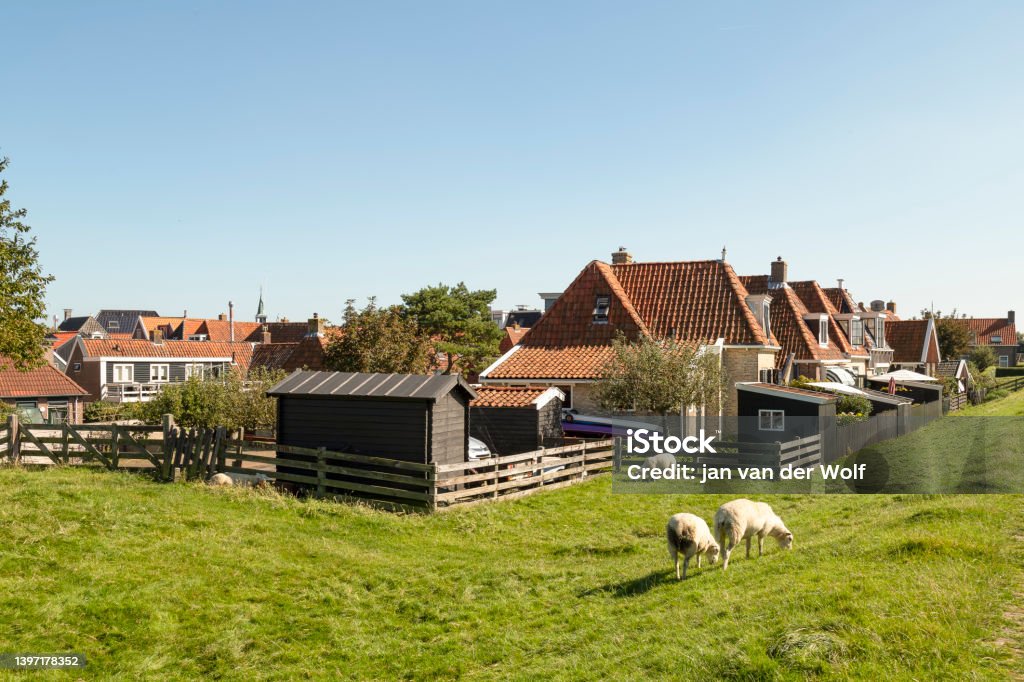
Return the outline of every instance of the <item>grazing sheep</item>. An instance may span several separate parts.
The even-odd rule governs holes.
[[[641,470],[652,469],[673,469],[677,463],[676,459],[671,454],[665,453],[662,453],[646,458],[641,466]]]
[[[757,535],[759,557],[763,552],[763,544],[765,536],[774,536],[782,549],[792,549],[793,535],[768,504],[744,499],[737,499],[722,505],[717,511],[714,518],[715,536],[721,545],[723,556],[723,570],[727,569],[732,549],[742,539],[746,539],[746,557],[750,558],[751,538]]]
[[[715,541],[707,524],[701,517],[687,513],[680,513],[672,516],[669,520],[666,527],[666,536],[670,558],[674,563],[678,579],[685,579],[688,563],[693,556],[697,555],[697,567],[700,568],[702,555],[709,555],[712,564],[716,563],[720,550],[719,545]],[[682,573],[680,576],[679,559],[680,552],[684,557]]]
[[[271,479],[263,473],[247,474],[233,473],[218,473],[211,477],[208,482],[212,485],[219,486],[229,486],[236,485],[257,487],[270,484]]]

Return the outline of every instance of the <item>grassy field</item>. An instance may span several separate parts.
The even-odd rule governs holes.
[[[608,477],[523,499],[428,516],[391,514],[356,506],[304,501],[253,491],[208,488],[200,484],[158,484],[134,475],[65,468],[34,470],[0,468],[0,651],[83,652],[90,662],[84,678],[621,679],[1014,679],[1024,665],[1024,500],[1021,496],[781,495],[768,499],[795,534],[795,550],[783,553],[769,540],[765,557],[746,560],[738,550],[728,573],[707,567],[676,583],[664,546],[663,527],[668,515],[686,509],[710,519],[724,496],[612,495]],[[1000,402],[1013,411],[1024,392]],[[952,422],[950,418],[920,430],[918,435]],[[65,672],[34,675],[64,679]]]

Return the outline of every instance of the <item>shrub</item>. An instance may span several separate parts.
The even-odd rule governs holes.
[[[1009,396],[1009,391],[1002,389],[995,389],[987,392],[985,398],[985,402],[1001,399]]]
[[[991,347],[985,346],[977,346],[972,349],[968,355],[968,359],[977,366],[979,370],[983,371],[996,364],[996,359],[995,354]]]
[[[1013,377],[1024,376],[1024,364],[1019,366],[1011,367],[999,367],[995,369],[995,375],[997,378],[1008,377]]]
[[[206,427],[223,426],[231,430],[244,427],[248,430],[273,429],[276,421],[276,399],[265,396],[266,390],[285,376],[284,372],[255,369],[245,378],[237,368],[224,375],[201,378],[193,377],[185,382],[166,386],[154,400],[143,404],[142,412],[147,423],[159,424],[163,414],[172,414],[178,424],[187,427]]]
[[[868,418],[872,411],[872,406],[870,401],[866,398],[862,396],[848,395],[838,395],[838,400],[836,408],[837,414],[851,416],[857,418],[857,420],[864,420]]]
[[[87,423],[139,420],[144,420],[143,412],[144,403],[114,403],[102,401],[98,401],[85,404],[83,411],[83,420]]]

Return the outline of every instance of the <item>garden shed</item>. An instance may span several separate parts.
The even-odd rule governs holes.
[[[469,432],[469,403],[477,394],[459,375],[430,375],[355,373],[297,370],[267,391],[267,395],[277,397],[277,443],[284,445],[374,456],[423,464],[461,463],[466,461]],[[279,453],[278,459],[305,459],[298,455]]]
[[[793,387],[763,383],[736,383],[738,392],[739,438],[740,442],[782,442],[828,432],[835,429],[836,409],[836,397],[830,394]]]
[[[470,432],[472,436],[484,442],[494,454],[507,455],[534,451],[542,447],[560,447],[564,441],[561,423],[562,408],[565,396],[557,387],[507,386],[483,386],[476,389],[478,395],[470,404],[471,425]]]

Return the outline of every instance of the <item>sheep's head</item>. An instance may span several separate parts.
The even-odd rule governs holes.
[[[719,557],[720,551],[720,546],[716,543],[712,543],[707,553],[709,557],[710,562],[713,564],[717,563]]]
[[[777,540],[780,548],[785,549],[792,549],[793,543],[793,534],[787,530],[781,534],[777,536]]]

